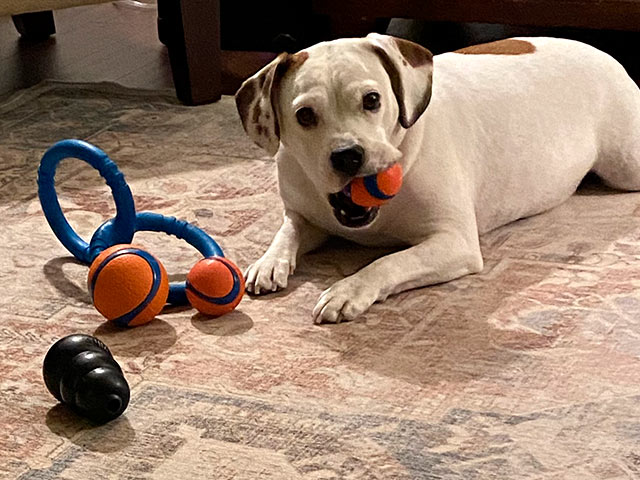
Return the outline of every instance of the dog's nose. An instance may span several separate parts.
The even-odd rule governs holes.
[[[353,146],[345,147],[334,150],[331,154],[330,159],[334,169],[342,173],[352,176],[356,174],[364,162],[364,149],[359,145],[355,145]]]

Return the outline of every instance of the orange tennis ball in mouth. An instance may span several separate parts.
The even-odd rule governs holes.
[[[134,245],[126,244],[119,244],[106,249],[95,258],[90,267],[88,278],[88,286],[95,307],[104,317],[118,325],[131,327],[141,325],[150,321],[158,315],[166,303],[169,291],[169,284],[167,274],[162,264],[152,255],[146,251]]]
[[[397,163],[389,168],[374,175],[363,177],[356,177],[350,184],[350,193],[351,201],[355,204],[364,207],[377,207],[386,203],[398,193],[402,185],[403,177],[403,173],[401,164]]]
[[[186,294],[190,304],[201,313],[212,316],[220,316],[231,311],[238,305],[245,291],[245,286],[243,274],[233,262],[224,257],[215,256],[200,260],[190,271],[187,276],[186,287]]]

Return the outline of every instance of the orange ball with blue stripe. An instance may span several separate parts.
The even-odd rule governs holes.
[[[403,173],[401,165],[397,163],[391,167],[377,174],[364,177],[356,177],[350,184],[350,198],[354,204],[364,207],[377,207],[383,205],[395,196],[399,191],[402,185]]]
[[[95,258],[90,267],[88,278],[88,286],[95,307],[104,317],[118,325],[130,327],[141,325],[150,321],[158,315],[166,303],[169,291],[168,276],[162,264],[152,255],[146,251],[134,245],[128,244],[119,244],[106,249]]]
[[[196,263],[187,275],[186,286],[186,294],[191,305],[203,314],[211,316],[220,316],[231,311],[238,305],[245,291],[245,286],[243,274],[233,262],[224,257],[215,256],[205,258]]]

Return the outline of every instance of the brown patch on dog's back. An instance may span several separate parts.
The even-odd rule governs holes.
[[[399,38],[393,38],[393,39],[403,57],[403,64],[406,65],[405,60],[413,67],[416,68],[431,62],[432,58],[431,52],[412,42]]]
[[[452,52],[454,53],[463,54],[477,54],[500,55],[519,55],[532,53],[536,51],[536,47],[531,43],[523,40],[511,39],[506,39],[497,41],[468,47]]]

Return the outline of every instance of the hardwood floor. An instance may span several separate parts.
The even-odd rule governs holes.
[[[57,34],[43,42],[33,43],[21,40],[10,17],[0,17],[0,96],[5,96],[16,90],[32,86],[45,79],[84,82],[113,81],[131,87],[155,89],[162,88],[174,88],[167,50],[158,39],[156,23],[157,13],[156,8],[136,8],[122,3],[106,3],[54,11]]]

